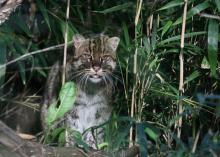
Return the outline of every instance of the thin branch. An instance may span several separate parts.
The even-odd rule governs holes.
[[[200,129],[198,131],[193,145],[192,150],[192,151],[190,152],[195,153],[197,146],[200,134],[200,132],[202,128],[201,126]]]
[[[59,44],[57,45],[56,45],[49,47],[43,49],[30,52],[28,52],[25,54],[15,59],[10,61],[5,64],[0,65],[0,69],[5,67],[6,66],[7,66],[14,63],[18,61],[20,61],[32,56],[33,55],[38,54],[44,52],[51,51],[62,47],[66,44]],[[67,45],[74,43],[71,41],[67,43],[69,44]]]

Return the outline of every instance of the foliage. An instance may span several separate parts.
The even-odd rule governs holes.
[[[66,82],[62,87],[59,94],[59,101],[58,100],[57,100],[50,105],[49,104],[48,112],[46,118],[46,122],[49,127],[57,120],[60,118],[64,117],[65,113],[66,113],[72,109],[76,98],[76,88],[73,82]],[[57,103],[59,102],[59,105]]]
[[[184,53],[184,94],[180,98],[179,89],[179,81],[180,65],[179,61],[180,45],[184,0],[157,1],[131,1],[117,0],[107,1],[101,0],[91,1],[71,1],[70,10],[70,19],[66,21],[66,0],[49,0],[45,1],[38,0],[25,3],[0,27],[0,45],[1,53],[0,58],[1,88],[7,88],[7,79],[13,75],[9,72],[18,73],[19,79],[25,88],[36,78],[42,82],[47,75],[46,67],[62,56],[61,50],[31,55],[6,67],[5,63],[30,52],[59,44],[64,42],[65,28],[68,24],[68,40],[70,41],[74,33],[88,34],[104,32],[109,35],[118,35],[121,39],[120,46],[118,50],[118,69],[116,74],[120,79],[115,81],[117,85],[116,92],[116,100],[114,104],[115,109],[112,118],[106,127],[106,140],[107,150],[114,151],[122,147],[126,147],[133,141],[135,136],[139,139],[143,138],[140,143],[142,156],[146,155],[151,156],[202,156],[216,156],[220,154],[218,149],[220,141],[219,136],[219,64],[218,43],[220,39],[219,30],[220,2],[216,0],[188,0],[188,8],[186,21]],[[183,119],[181,138],[177,138],[177,122],[181,116]],[[129,139],[129,131],[132,125],[137,134]],[[183,102],[183,113],[179,115],[178,108],[179,101]],[[14,90],[14,96],[19,91]],[[2,95],[1,100],[6,96]],[[10,84],[15,80],[11,80]]]

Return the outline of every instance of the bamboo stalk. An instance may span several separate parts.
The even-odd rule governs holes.
[[[65,77],[66,69],[66,65],[67,51],[67,46],[68,40],[67,42],[68,38],[67,39],[68,35],[68,27],[69,15],[70,1],[71,0],[68,0],[67,3],[66,17],[66,21],[65,34],[65,41],[64,50],[63,65],[62,80],[62,86],[65,82]]]
[[[183,101],[182,97],[184,92],[184,82],[183,84],[184,80],[184,53],[183,55],[184,49],[183,51],[184,47],[184,43],[185,31],[186,22],[187,6],[187,0],[183,1],[185,2],[183,14],[182,26],[181,37],[181,41],[180,48],[181,48],[179,56],[180,64],[180,71],[179,88],[179,110],[178,110],[180,118],[179,117],[177,128],[177,137],[180,138],[181,136],[182,121],[183,105]]]
[[[136,100],[136,95],[135,97],[136,89],[136,82],[135,83],[135,84],[133,88],[132,94],[131,109],[130,115],[133,119],[134,117],[135,112]],[[137,6],[135,20],[135,27],[137,27],[139,20],[142,6],[143,0],[137,0]],[[133,73],[135,77],[135,82],[136,80],[137,82],[137,48],[136,46],[134,57],[134,66]],[[131,147],[133,144],[133,127],[131,127],[130,132],[129,140],[130,140],[129,146]],[[135,28],[135,39],[137,39],[137,33]],[[137,44],[136,45],[137,47]]]
[[[62,85],[64,85],[65,81],[66,70],[66,66],[67,50],[67,46],[68,40],[67,42],[68,38],[68,26],[69,16],[70,0],[68,0],[67,3],[66,17],[66,21],[65,34],[65,40],[64,51],[63,64],[62,79]],[[66,129],[65,134],[65,140],[68,147],[68,133]]]

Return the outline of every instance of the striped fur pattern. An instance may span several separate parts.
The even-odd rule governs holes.
[[[75,130],[85,134],[83,134],[83,138],[87,144],[91,147],[96,148],[97,144],[103,142],[103,129],[97,129],[95,133],[89,131],[85,131],[92,127],[98,126],[105,122],[109,119],[112,109],[111,103],[112,99],[113,79],[112,81],[113,72],[116,66],[116,50],[118,46],[120,38],[116,37],[109,37],[105,35],[101,35],[91,38],[85,38],[81,35],[78,34],[73,37],[73,43],[75,49],[73,54],[70,54],[67,64],[66,77],[67,81],[72,80],[74,81],[78,89],[78,92],[74,107],[65,117],[65,123],[69,130]],[[69,132],[67,140],[67,145],[74,145],[75,143],[72,137]],[[55,70],[59,76],[57,69],[58,64],[57,62],[52,69],[56,69]],[[54,73],[52,71],[49,75],[49,79],[52,75],[55,77]],[[52,81],[48,81],[49,84]],[[48,105],[48,100],[46,101]],[[51,88],[47,87],[51,90]],[[54,98],[50,98],[51,100]]]

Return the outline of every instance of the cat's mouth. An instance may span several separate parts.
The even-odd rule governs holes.
[[[89,80],[90,78],[91,82],[96,83],[100,82],[102,80],[102,76],[97,74],[92,74],[91,76],[90,74]]]

